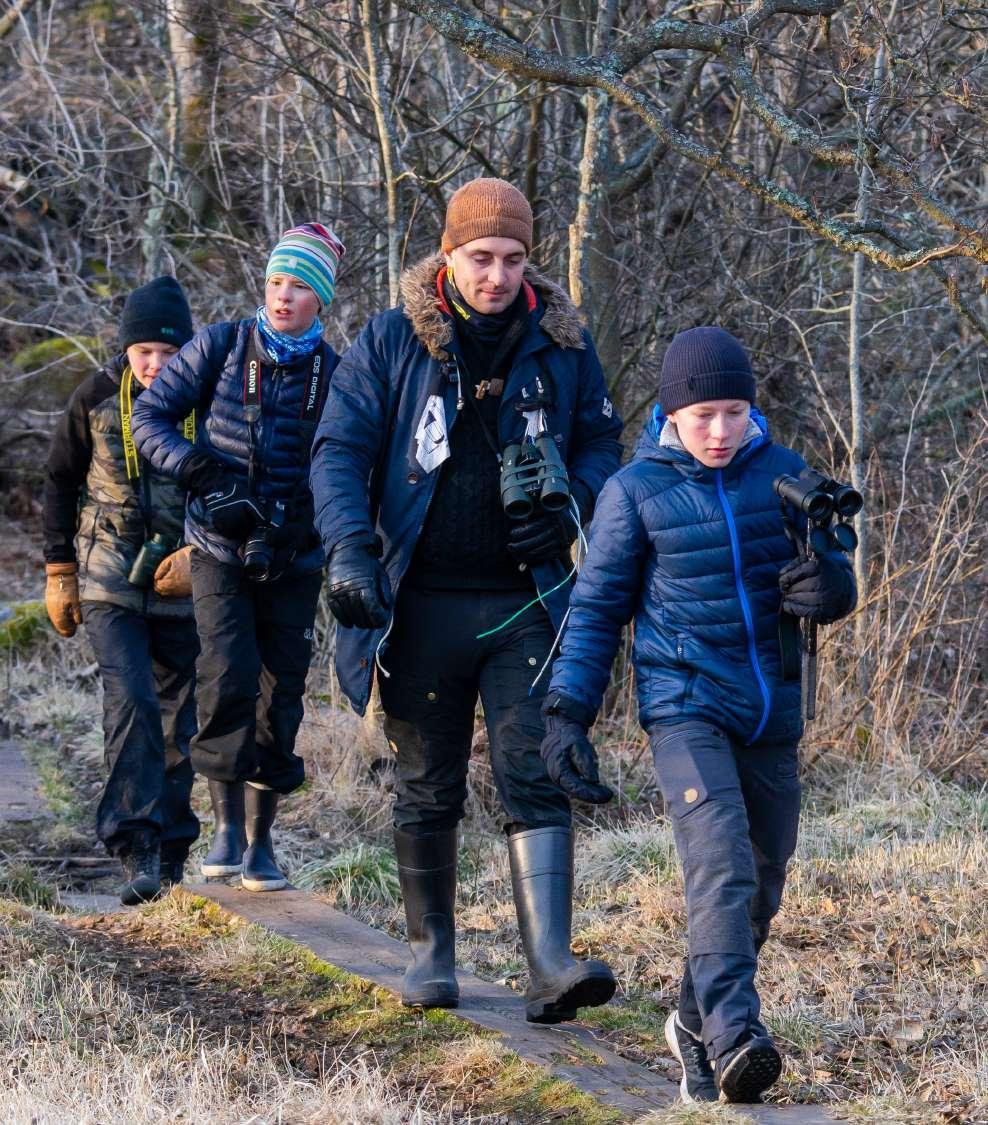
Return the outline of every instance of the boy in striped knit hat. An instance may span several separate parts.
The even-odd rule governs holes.
[[[134,410],[133,435],[138,448],[156,469],[177,479],[189,492],[185,539],[192,544],[191,576],[201,653],[196,666],[199,731],[191,746],[192,767],[208,779],[215,820],[214,840],[201,868],[206,877],[240,874],[246,890],[275,891],[288,883],[275,860],[270,833],[280,795],[295,791],[304,781],[304,764],[293,751],[299,726],[324,555],[313,525],[313,506],[308,481],[310,443],[338,356],[323,338],[322,320],[334,297],[337,270],[346,248],[330,228],[307,222],[285,232],[267,259],[264,302],[251,318],[209,326],[186,345]],[[195,446],[182,435],[180,421],[196,410],[198,439]]]

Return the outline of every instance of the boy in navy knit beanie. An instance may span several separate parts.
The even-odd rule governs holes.
[[[597,714],[624,626],[635,619],[633,656],[641,722],[649,735],[657,775],[683,868],[688,925],[687,958],[678,1004],[666,1023],[666,1040],[683,1069],[682,1100],[754,1102],[781,1072],[781,1056],[761,1021],[754,981],[758,954],[780,905],[787,865],[796,845],[800,798],[798,745],[802,732],[799,682],[784,679],[779,641],[780,610],[828,624],[851,612],[856,596],[850,565],[839,551],[800,562],[784,528],[773,481],[780,474],[798,475],[805,465],[797,453],[771,442],[766,421],[755,407],[755,382],[748,354],[738,340],[720,327],[699,327],[676,335],[663,360],[657,405],[632,460],[607,483],[598,500],[585,563],[570,600],[570,615],[545,705],[548,732],[541,749],[550,774],[563,788],[600,802],[611,794],[599,781],[596,754],[587,733]]]

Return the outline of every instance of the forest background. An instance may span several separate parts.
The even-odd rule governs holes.
[[[830,800],[852,775],[859,795],[890,785],[901,796],[933,783],[977,795],[988,779],[985,690],[988,281],[988,9],[970,0],[756,0],[752,3],[559,0],[550,3],[423,0],[277,3],[173,0],[166,4],[12,0],[0,14],[0,481],[5,525],[36,553],[21,564],[42,585],[37,539],[43,458],[56,416],[73,386],[114,350],[114,331],[127,290],[161,272],[175,272],[189,294],[197,324],[251,314],[260,301],[265,255],[283,228],[308,219],[332,224],[348,246],[326,335],[341,352],[371,315],[395,302],[401,268],[436,250],[448,194],[474,175],[504,176],[526,192],[536,215],[533,261],[566,286],[591,328],[632,449],[653,401],[664,347],[678,330],[718,322],[741,337],[756,358],[760,403],[777,437],[865,493],[855,564],[862,598],[852,621],[824,633],[819,717],[805,740],[807,781]],[[621,655],[598,732],[622,799],[593,824],[622,832],[650,798],[626,654]],[[329,670],[334,630],[322,614],[315,703],[337,717],[343,704]]]

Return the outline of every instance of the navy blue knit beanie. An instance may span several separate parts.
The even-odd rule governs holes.
[[[194,334],[190,309],[182,288],[175,278],[165,275],[133,290],[126,299],[119,330],[119,340],[122,351],[133,344],[159,342],[181,347],[191,339]]]
[[[756,387],[748,355],[742,344],[730,333],[720,327],[706,326],[691,329],[678,333],[667,348],[661,370],[658,399],[662,412],[667,415],[681,408],[705,401],[729,399],[745,400],[754,404]]]

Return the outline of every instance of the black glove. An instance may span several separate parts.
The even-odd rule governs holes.
[[[223,536],[237,540],[245,539],[256,526],[266,522],[267,516],[265,503],[252,495],[246,483],[228,476],[221,486],[205,494],[203,500],[210,524]]]
[[[186,456],[179,466],[178,477],[180,483],[187,490],[201,495],[223,489],[234,479],[228,468],[212,457],[198,450],[194,450]]]
[[[613,798],[613,791],[607,786],[600,783],[597,754],[587,734],[589,724],[563,713],[560,709],[571,702],[560,696],[549,696],[543,706],[547,733],[540,746],[540,753],[550,778],[572,798],[595,804],[604,804]],[[574,710],[581,710],[578,705],[573,705]]]
[[[369,629],[382,627],[388,623],[391,610],[391,589],[387,573],[378,558],[380,544],[354,540],[342,542],[335,547],[330,558],[327,575],[329,607],[341,626]]]
[[[779,586],[783,596],[781,607],[783,611],[801,618],[809,618],[817,624],[830,624],[844,616],[853,608],[855,597],[854,580],[848,569],[827,555],[794,560],[784,566],[779,573]]]
[[[533,565],[560,558],[568,554],[577,534],[574,518],[571,511],[547,512],[540,509],[524,519],[513,523],[509,531],[507,551],[526,564]]]

